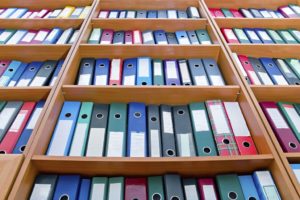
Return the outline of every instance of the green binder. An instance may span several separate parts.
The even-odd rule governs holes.
[[[100,43],[100,39],[102,34],[102,29],[100,28],[94,28],[92,31],[88,40],[88,44],[98,44]]]
[[[233,200],[231,199],[240,200],[245,200],[243,192],[237,175],[235,174],[229,174],[225,175],[217,175],[216,180],[219,191],[219,195],[221,199],[222,200]]]
[[[91,190],[90,195],[90,199],[88,200],[106,200],[107,198],[107,186],[108,178],[106,177],[93,177],[92,180]]]
[[[276,44],[285,44],[285,42],[275,30],[267,29],[266,30],[267,32],[272,39]]]
[[[294,133],[298,140],[299,142],[300,140],[300,117],[292,103],[282,102],[278,102],[277,104],[279,108],[285,117],[287,121]]]
[[[69,156],[84,156],[86,147],[87,140],[89,132],[89,129],[91,118],[93,106],[93,103],[91,102],[83,102],[81,105],[81,107],[79,115],[73,137],[71,146],[69,154]]]
[[[244,43],[248,44],[252,43],[250,41],[242,29],[238,28],[233,28],[233,30],[238,39],[240,43]]]
[[[292,36],[288,30],[279,30],[277,31],[279,35],[283,38],[286,43],[291,44],[298,44],[297,40]]]
[[[164,191],[163,178],[160,176],[151,176],[149,177],[148,178],[148,199],[151,200],[155,200],[159,199],[160,200],[164,200]]]
[[[300,79],[300,63],[298,59],[285,59],[285,60],[289,66],[291,69],[292,67],[292,69],[299,79]]]
[[[233,14],[228,10],[230,9],[223,8],[221,9],[223,13],[226,18],[233,18]]]
[[[210,124],[204,101],[200,103],[191,103],[189,106],[190,113],[191,117],[193,132],[194,138],[195,138],[197,154],[199,156],[217,156],[217,150],[215,144],[212,130]]]
[[[154,85],[165,85],[164,82],[163,67],[162,60],[160,59],[154,59],[153,62],[153,81]]]
[[[0,113],[4,107],[6,103],[5,101],[0,101]]]
[[[124,198],[124,177],[111,177],[110,179],[109,177],[108,189],[108,193],[107,200],[123,200]]]
[[[108,127],[108,132],[106,144],[106,156],[109,157],[125,157],[126,155],[126,137],[127,115],[127,104],[123,103],[112,103],[110,106],[109,116]]]
[[[298,30],[290,29],[288,30],[291,35],[296,39],[299,44],[300,42],[300,31]]]

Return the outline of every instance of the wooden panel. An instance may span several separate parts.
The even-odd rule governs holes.
[[[28,101],[35,101],[46,100],[46,99],[50,92],[51,88],[51,87],[46,86],[48,87],[9,87],[3,88],[5,87],[0,87],[0,92],[1,100],[10,101],[21,101],[19,100]]]
[[[299,94],[300,90],[300,86],[251,86],[251,88],[258,102],[265,101],[281,101],[296,102],[300,102],[300,96],[295,94]]]

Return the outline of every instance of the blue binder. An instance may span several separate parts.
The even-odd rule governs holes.
[[[29,64],[26,69],[23,73],[18,81],[17,86],[29,86],[31,82],[41,67],[43,63],[44,62],[33,62]]]
[[[192,78],[194,86],[195,85],[202,85],[206,86],[210,85],[209,82],[207,75],[205,71],[205,69],[201,59],[188,59],[188,63]]]
[[[265,44],[274,44],[273,40],[271,38],[265,29],[255,29],[256,34],[258,35],[261,41]]]
[[[32,114],[31,115],[29,120],[19,139],[13,151],[14,154],[22,154],[24,151],[28,141],[37,122],[42,111],[45,101],[39,101],[36,106]]]
[[[179,44],[187,45],[191,44],[188,36],[186,31],[176,31],[175,33],[177,40]]]
[[[210,81],[210,85],[221,86],[225,85],[225,81],[224,80],[221,72],[218,66],[218,65],[214,59],[210,58],[206,58],[202,59],[206,73],[207,73],[209,81]]]
[[[137,60],[136,58],[132,58],[124,60],[123,66],[123,70],[122,85],[131,85],[131,86],[136,84]]]
[[[257,44],[261,44],[262,42],[256,33],[254,29],[246,28],[243,29],[248,38],[251,42],[252,43]]]
[[[15,61],[15,60],[11,62],[8,67],[5,71],[0,78],[0,86],[7,86],[17,71],[19,67],[20,67],[22,63],[19,61]]]
[[[22,63],[21,65],[16,72],[10,81],[8,85],[10,87],[11,87],[15,86],[23,73],[26,69],[28,65],[28,63]]]
[[[102,59],[98,59],[96,60],[94,76],[93,81],[93,85],[108,85],[109,74],[110,64],[110,60],[108,58],[104,58]]]
[[[254,199],[258,200],[260,199],[256,188],[252,177],[251,175],[243,175],[238,177],[239,179],[240,185],[241,185],[245,200],[246,199]]]
[[[164,30],[157,30],[153,32],[154,37],[156,45],[157,44],[168,44],[166,34]]]
[[[164,60],[164,67],[165,81],[166,85],[181,85],[180,77],[179,72],[177,60]]]
[[[78,199],[76,200],[88,200],[89,198],[90,190],[91,180],[89,179],[83,179],[82,178],[79,192]]]
[[[10,18],[20,18],[29,10],[25,8],[18,8],[14,13],[14,14],[10,15],[9,19]],[[16,12],[18,14],[15,14]]]
[[[273,82],[274,83],[277,85],[288,85],[288,83],[273,60],[271,59],[273,58],[261,58],[258,60],[260,60],[266,70]]]
[[[70,101],[65,101],[63,105],[60,115],[55,128],[52,138],[47,151],[47,155],[60,156],[67,156],[69,151],[74,132],[75,127],[80,108],[81,104],[80,102]]]
[[[80,185],[80,176],[78,175],[63,175],[59,176],[54,194],[53,200],[60,200],[64,199],[73,200],[77,200],[77,197]]]
[[[59,28],[56,28],[52,29],[52,30],[43,42],[43,44],[55,44],[58,40],[62,34],[63,32],[63,30]]]
[[[136,79],[137,85],[152,85],[152,65],[151,58],[147,57],[139,57],[137,60],[137,81]]]
[[[53,86],[55,83],[57,79],[59,73],[63,65],[64,61],[63,58],[61,61],[60,59],[55,70],[51,79],[49,86]]]
[[[273,179],[271,173],[268,171],[255,171],[253,174],[253,179],[259,196],[261,200],[281,200],[281,198]]]
[[[155,10],[149,10],[147,13],[147,18],[157,18],[157,11]]]
[[[128,130],[127,151],[127,156],[130,157],[146,157],[147,155],[147,143],[146,122],[146,108],[145,104],[141,103],[129,103],[128,122]]]

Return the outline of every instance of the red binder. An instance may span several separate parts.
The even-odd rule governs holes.
[[[8,154],[8,153],[12,153],[13,150],[22,132],[25,127],[34,108],[36,104],[35,102],[27,102],[25,103],[24,103],[15,119],[10,128],[3,139],[0,144],[0,152],[4,152]]]
[[[215,17],[218,18],[225,18],[225,17],[221,9],[210,9],[210,12],[213,12]]]
[[[125,181],[125,200],[135,200],[133,199],[142,200],[147,200],[147,182],[146,178],[126,178]]]
[[[200,195],[200,199],[203,200],[218,200],[218,197],[216,187],[213,179],[209,178],[205,178],[207,179],[198,179],[198,187]]]
[[[112,44],[114,32],[113,30],[104,30],[101,36],[100,43],[101,44]]]
[[[122,81],[122,63],[123,63],[121,59],[112,59],[111,64],[110,72],[109,85],[121,85]]]
[[[236,9],[229,9],[229,10],[233,15],[235,18],[244,18],[244,16]]]
[[[248,58],[248,57],[241,55],[238,56],[238,57],[249,78],[251,84],[257,85],[261,85],[261,83],[250,62]]]
[[[221,32],[222,32],[225,38],[228,43],[239,43],[239,41],[232,29],[228,28],[221,28]]]
[[[210,14],[213,15],[211,16],[215,18],[216,17],[214,11],[214,9],[209,8]]]
[[[133,44],[133,32],[131,31],[126,31],[125,34],[125,44]]]
[[[137,30],[134,30],[133,33],[133,43],[136,44],[142,44],[143,42],[142,38],[142,34],[141,31]]]
[[[261,102],[260,104],[264,113],[270,124],[284,152],[300,152],[300,144],[283,116],[280,112],[280,111],[275,102]]]
[[[7,60],[1,60],[0,63],[0,78],[5,71],[9,65],[11,61]]]

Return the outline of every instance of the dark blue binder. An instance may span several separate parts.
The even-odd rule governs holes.
[[[58,41],[60,37],[63,33],[64,31],[60,28],[53,28],[55,29],[51,29],[53,30],[51,31],[43,42],[43,44],[54,44]]]
[[[80,176],[78,175],[63,175],[59,176],[54,194],[53,200],[60,200],[64,199],[73,200],[77,200],[78,193],[80,185]]]
[[[254,29],[246,28],[243,29],[248,38],[251,42],[252,43],[257,44],[261,44],[262,42],[256,33]]]
[[[265,29],[255,29],[256,34],[258,35],[261,41],[265,44],[274,44],[273,40],[272,39],[269,35]]]
[[[258,59],[260,60],[267,72],[272,80],[274,84],[279,85],[288,85],[288,83],[281,72],[280,71],[278,67],[271,58],[262,58]]]
[[[122,85],[136,85],[136,81],[137,77],[136,78],[137,70],[137,59],[135,58],[132,58],[124,60],[123,69]]]
[[[147,18],[157,18],[157,11],[155,10],[149,10],[147,13]]]
[[[110,64],[110,60],[108,58],[104,58],[102,59],[97,59],[95,64],[95,68],[93,81],[93,85],[108,85],[109,77]]]
[[[83,179],[82,178],[80,187],[79,191],[78,198],[77,200],[88,200],[89,198],[90,191],[91,181],[90,179]]]
[[[62,60],[59,60],[59,61],[54,72],[51,80],[49,86],[53,86],[55,83],[57,79],[59,74],[64,62],[63,58]]]
[[[23,73],[18,81],[17,86],[29,86],[29,85],[41,67],[43,63],[44,62],[33,62],[29,64],[26,69]]]
[[[128,129],[127,150],[127,156],[130,157],[147,157],[147,143],[146,114],[146,108],[145,104],[141,103],[129,103],[128,120]]]
[[[168,44],[165,31],[163,30],[157,30],[153,32],[154,37],[156,45],[157,44]]]
[[[181,85],[180,77],[179,72],[177,60],[164,60],[164,67],[165,81],[166,85]]]
[[[77,85],[91,85],[92,83],[94,70],[95,64],[95,59],[91,58],[83,58],[80,63],[80,66],[78,76]]]

